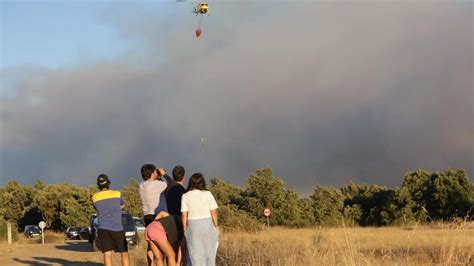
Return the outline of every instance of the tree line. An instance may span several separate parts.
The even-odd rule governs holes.
[[[208,187],[219,204],[220,224],[225,228],[235,228],[247,230],[254,230],[261,227],[266,221],[262,214],[263,208],[271,208],[272,212],[270,220],[271,225],[295,227],[328,226],[374,226],[401,225],[458,219],[472,220],[474,216],[474,187],[465,171],[448,169],[440,172],[432,172],[421,170],[407,172],[403,177],[401,187],[393,188],[376,185],[350,183],[340,188],[316,186],[312,194],[307,197],[301,197],[295,190],[287,188],[283,179],[276,177],[269,166],[258,170],[247,178],[242,188],[218,177],[212,178]],[[21,184],[11,179],[4,187],[0,187],[0,237],[4,237],[6,220],[10,222],[20,231],[27,224],[37,224],[42,220],[46,222],[47,228],[58,231],[63,230],[69,226],[88,226],[89,215],[95,212],[91,199],[92,195],[98,191],[95,185],[83,187],[68,183],[54,184],[46,184],[39,179],[33,186]],[[141,203],[138,190],[139,182],[131,177],[128,184],[124,185],[122,190],[126,203],[126,210],[134,216],[142,217]]]

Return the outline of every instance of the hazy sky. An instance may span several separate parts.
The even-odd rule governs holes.
[[[288,186],[307,194],[318,184],[339,186],[350,181],[399,186],[404,172],[421,168],[436,172],[448,167],[466,169],[472,179],[474,173],[473,2],[464,1],[209,1],[212,15],[202,20],[203,35],[198,39],[193,35],[199,19],[191,14],[192,4],[169,1],[92,1],[1,1],[0,120],[0,186],[12,178],[26,184],[40,178],[47,183],[70,182],[82,185],[92,184],[99,173],[107,173],[117,188],[132,176],[139,178],[139,168],[144,163],[154,163],[171,170],[175,164],[183,164],[189,174],[200,170],[208,177],[216,175],[240,185],[257,168],[271,165],[276,176],[283,178]]]

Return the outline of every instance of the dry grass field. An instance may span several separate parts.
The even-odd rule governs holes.
[[[325,228],[303,229],[273,228],[255,233],[235,232],[226,232],[221,235],[218,256],[218,265],[474,265],[474,224],[461,223],[463,224],[440,224],[429,226],[367,228]],[[65,241],[63,234],[47,233],[45,246],[38,244],[38,240],[21,237],[19,241],[12,245],[0,244],[0,265],[101,265],[101,252],[93,252],[89,244],[84,241]],[[130,253],[132,265],[145,265],[145,244],[142,240],[139,248],[130,248]],[[120,255],[114,254],[114,265],[120,265]]]
[[[354,228],[287,229],[283,228],[274,228],[254,234],[242,233],[230,233],[222,235],[218,256],[218,264],[223,265],[474,265],[474,225],[465,223],[453,225],[442,224],[431,226],[409,227]]]

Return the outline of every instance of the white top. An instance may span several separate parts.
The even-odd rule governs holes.
[[[198,219],[211,217],[210,210],[214,210],[218,208],[218,206],[215,199],[210,191],[202,190],[193,190],[183,194],[181,202],[181,212],[188,212],[188,219],[192,220],[193,219]]]
[[[159,180],[148,181],[140,182],[139,191],[140,196],[142,203],[142,207],[144,215],[151,214],[157,214],[161,211],[167,211],[167,207],[164,192],[167,187],[167,183],[163,181]]]

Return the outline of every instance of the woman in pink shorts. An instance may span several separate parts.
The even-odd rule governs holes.
[[[166,232],[163,226],[158,219],[168,216],[168,213],[164,212],[160,212],[157,216],[154,221],[147,226],[145,230],[145,239],[150,245],[150,247],[153,253],[157,258],[161,257],[160,251],[166,255],[167,261],[167,265],[172,266],[176,265],[175,257],[175,253],[172,246],[168,241]]]

